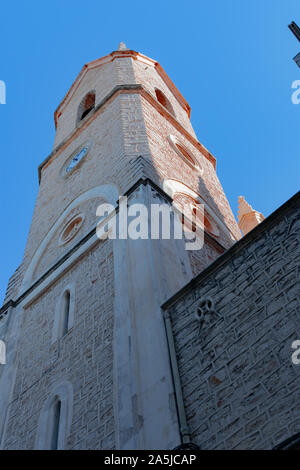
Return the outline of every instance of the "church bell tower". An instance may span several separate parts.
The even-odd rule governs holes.
[[[241,237],[240,232],[216,173],[216,159],[198,140],[190,122],[190,106],[158,62],[128,48],[122,42],[117,51],[85,65],[55,112],[56,135],[52,152],[38,168],[40,186],[22,264],[10,280],[4,304],[0,312],[0,337],[6,339],[7,363],[0,366],[0,441],[2,449],[172,449],[184,442],[186,430],[179,426],[178,414],[161,305]],[[199,250],[187,251],[183,240],[140,238],[136,239],[98,238],[95,230],[99,219],[95,214],[100,204],[114,206],[118,218],[119,196],[127,196],[127,205],[141,204],[148,208],[153,204],[175,204],[179,210],[185,204],[204,205],[204,246]]]

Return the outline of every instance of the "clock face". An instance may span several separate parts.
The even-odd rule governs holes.
[[[66,168],[66,173],[70,172],[76,165],[80,162],[87,152],[88,149],[85,147],[79,151],[73,158],[70,162],[68,166]]]

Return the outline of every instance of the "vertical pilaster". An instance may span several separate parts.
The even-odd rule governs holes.
[[[115,240],[114,245],[115,275],[115,325],[114,350],[115,402],[118,440],[117,445],[120,449],[171,449],[180,443],[180,437],[175,399],[163,318],[160,307],[165,300],[191,279],[191,270],[187,253],[183,240],[151,240],[149,232],[149,238],[133,240]],[[149,221],[151,204],[167,203],[149,184],[145,185],[141,184],[128,200],[129,208],[133,204],[143,204],[147,207]]]

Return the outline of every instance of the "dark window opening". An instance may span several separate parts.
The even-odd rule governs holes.
[[[51,428],[51,434],[50,449],[53,450],[57,450],[58,448],[59,430],[60,426],[61,408],[61,402],[58,398],[54,403],[52,411]]]
[[[173,108],[171,104],[162,91],[158,89],[155,89],[156,97],[159,103],[163,106],[174,116],[175,116],[175,114]]]
[[[79,117],[79,121],[80,121],[86,117],[95,107],[95,92],[89,92],[84,98],[81,103],[79,107],[79,114],[78,112]]]
[[[81,117],[81,120],[85,118],[86,115],[90,113],[90,111],[95,107],[93,106],[84,111]]]
[[[62,299],[61,318],[61,332],[60,337],[64,336],[67,334],[68,330],[69,319],[70,305],[70,292],[67,290],[64,294]]]

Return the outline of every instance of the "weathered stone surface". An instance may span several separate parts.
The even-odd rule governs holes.
[[[300,250],[299,217],[299,194],[294,197],[293,204],[286,204],[270,225],[263,224],[257,229],[250,242],[243,245],[236,251],[234,246],[225,256],[225,263],[221,256],[205,276],[205,271],[173,301],[166,307],[171,316],[179,370],[187,418],[192,440],[203,449],[270,449],[300,431],[300,411],[299,407],[300,385],[299,377],[300,367],[292,364],[292,341],[300,338],[300,279],[299,274]],[[217,314],[213,325],[199,331],[194,315],[200,300],[207,296],[213,299]]]

